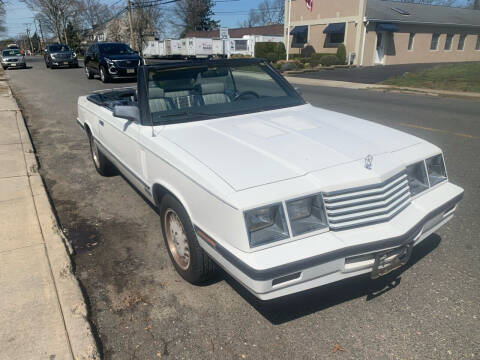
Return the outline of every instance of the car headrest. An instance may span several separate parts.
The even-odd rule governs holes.
[[[164,89],[156,87],[151,87],[153,88],[149,88],[149,98],[152,99],[156,99],[163,98],[165,94]]]
[[[203,95],[208,94],[213,94],[224,93],[225,89],[225,87],[224,83],[204,83],[206,84],[201,84],[201,90]]]

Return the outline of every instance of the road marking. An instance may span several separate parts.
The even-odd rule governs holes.
[[[451,132],[446,130],[439,129],[427,127],[416,125],[405,123],[400,123],[400,125],[408,127],[414,128],[431,131],[434,132],[438,132],[457,136],[472,139],[480,139],[480,137],[462,133],[455,132]]]

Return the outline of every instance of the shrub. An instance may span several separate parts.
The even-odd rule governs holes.
[[[246,54],[233,54],[229,57],[234,58],[251,58],[251,56]]]
[[[344,65],[345,63],[346,65],[346,49],[344,44],[340,44],[337,49],[336,56],[338,60],[338,64]]]
[[[281,70],[282,64],[280,63],[276,63],[272,65],[274,66],[273,67],[278,70]]]
[[[277,43],[271,42],[257,42],[255,45],[254,53],[256,58],[264,58],[271,62],[276,62],[277,60],[278,62],[276,49]]]
[[[295,70],[297,68],[297,64],[294,62],[286,62],[281,64],[281,70],[284,71]]]
[[[336,55],[329,55],[322,57],[320,60],[321,65],[326,66],[330,66],[338,64],[338,59]]]
[[[301,49],[301,56],[304,57],[311,57],[314,53],[315,55],[315,50],[312,45],[308,45]]]
[[[275,51],[277,59],[276,61],[281,60],[285,60],[286,58],[286,51],[285,46],[283,42],[277,42],[275,47]]]

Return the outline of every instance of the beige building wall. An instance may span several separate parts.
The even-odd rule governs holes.
[[[403,24],[399,25],[400,31],[389,34],[389,43],[385,50],[384,64],[387,65],[411,63],[463,62],[468,61],[480,61],[480,51],[475,50],[477,36],[480,35],[480,30],[468,30],[451,27],[436,27],[417,25],[411,25]],[[363,66],[374,65],[377,38],[375,30],[373,26],[368,27]],[[433,33],[440,33],[437,50],[430,50],[432,37]],[[445,45],[447,34],[453,34],[451,50],[445,50]],[[457,50],[460,34],[465,34],[466,38],[463,50]],[[408,45],[410,33],[415,33],[414,41],[412,50],[408,50]]]
[[[313,11],[309,11],[304,0],[291,1],[292,10],[291,11],[292,17],[291,22],[310,20],[316,20],[330,18],[351,17],[358,16],[359,0],[339,0],[335,1],[329,0],[313,0]],[[286,3],[286,10],[288,7],[288,0]]]

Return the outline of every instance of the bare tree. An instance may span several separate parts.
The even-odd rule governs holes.
[[[5,21],[4,17],[6,12],[5,11],[5,2],[4,0],[0,0],[0,33],[4,33],[6,30]]]
[[[180,34],[182,38],[186,32],[193,31],[206,31],[216,29],[219,25],[218,21],[213,20],[213,8],[214,4],[212,0],[179,0],[175,5],[173,11],[174,15],[170,21]]]
[[[75,9],[79,15],[78,18],[82,28],[86,28],[93,29],[102,24],[109,18],[114,14],[110,7],[106,4],[99,0],[75,0],[74,3]]]
[[[263,0],[259,5],[257,9],[251,9],[248,17],[241,25],[245,27],[260,26],[268,25],[273,24],[282,24],[284,20],[285,4],[284,0]]]

